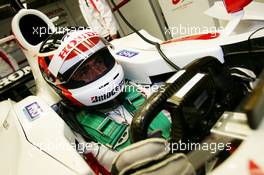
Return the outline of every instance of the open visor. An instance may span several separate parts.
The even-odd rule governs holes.
[[[115,64],[115,60],[107,48],[106,46],[84,60],[82,60],[77,63],[72,67],[64,73],[58,75],[58,78],[61,79],[68,80],[66,81],[62,81],[61,86],[62,84],[65,88],[72,89],[79,88],[95,81],[103,76],[111,70]]]

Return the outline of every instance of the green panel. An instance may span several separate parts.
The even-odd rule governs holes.
[[[90,113],[87,111],[82,111],[77,114],[77,118],[80,123],[86,131],[88,135],[95,139],[94,141],[101,143],[113,149],[118,151],[122,149],[131,144],[130,138],[129,134],[130,134],[128,125],[124,124],[120,124],[109,118],[102,113]],[[134,86],[126,85],[125,98],[123,105],[129,113],[133,116],[138,109],[142,106],[145,101],[145,97],[141,93],[137,92],[137,90]],[[171,124],[166,115],[162,112],[160,112],[150,125],[149,132],[153,132],[158,130],[162,130],[162,137],[169,139],[170,137],[170,132]]]

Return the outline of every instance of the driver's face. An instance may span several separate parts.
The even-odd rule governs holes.
[[[87,83],[92,81],[104,73],[107,69],[107,67],[105,66],[103,58],[99,57],[100,58],[91,59],[87,58],[89,59],[83,63],[83,64],[78,71],[72,77],[73,80],[82,81],[88,82]]]

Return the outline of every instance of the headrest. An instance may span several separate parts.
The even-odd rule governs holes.
[[[23,49],[31,51],[36,51],[36,50],[41,42],[47,39],[50,34],[55,31],[55,27],[54,25],[48,17],[43,13],[37,10],[31,9],[21,9],[14,17],[12,21],[12,31],[20,45]]]

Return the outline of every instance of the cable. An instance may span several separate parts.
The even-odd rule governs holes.
[[[252,33],[250,35],[248,38],[248,44],[250,53],[252,50],[252,46],[250,41],[252,36],[258,32],[264,29],[264,27],[260,27],[262,28],[259,28]]]
[[[114,8],[118,9],[116,10],[120,16],[121,18],[131,30],[137,34],[141,39],[150,44],[155,46],[162,58],[172,67],[177,71],[179,71],[181,68],[176,65],[165,55],[161,49],[160,44],[157,42],[152,41],[147,38],[144,36],[133,27],[127,20],[123,15],[119,9],[116,5],[113,0],[111,0],[112,5],[113,3]]]

